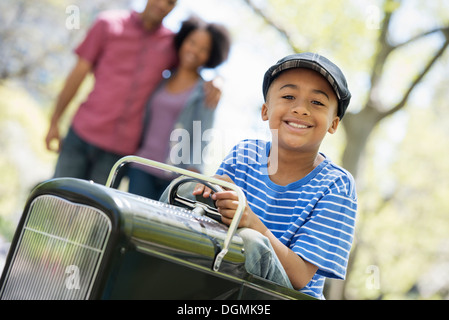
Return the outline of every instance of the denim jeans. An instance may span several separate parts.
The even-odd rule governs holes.
[[[271,281],[285,287],[293,289],[293,287],[282,265],[270,243],[267,237],[264,236],[257,231],[247,228],[241,228],[237,230],[237,234],[241,237],[244,243],[245,255],[245,267],[247,272],[260,277]]]
[[[54,178],[69,177],[95,181],[94,182],[105,185],[110,172],[113,166],[122,156],[120,155],[108,152],[91,144],[90,144],[82,139],[70,128],[63,142],[61,152],[57,161]],[[116,185],[118,184],[123,173],[116,178]]]
[[[129,192],[138,195],[146,197],[152,199],[158,200],[164,191],[171,181],[157,177],[140,169],[131,166],[128,168],[129,186]]]

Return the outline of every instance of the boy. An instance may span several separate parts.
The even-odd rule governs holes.
[[[318,150],[326,134],[335,132],[348,106],[351,97],[344,75],[336,65],[320,55],[309,53],[302,53],[288,56],[280,60],[265,73],[263,84],[265,102],[262,107],[262,119],[268,122],[273,135],[273,141],[245,140],[238,144],[224,160],[216,174],[223,179],[237,184],[243,191],[247,199],[247,204],[240,222],[240,234],[245,242],[245,251],[248,255],[246,265],[248,271],[318,298],[323,299],[324,277],[344,279],[354,231],[357,199],[353,177],[348,172],[334,164]],[[236,194],[230,190],[212,194],[224,223],[229,225],[237,207]],[[198,185],[194,191],[194,195],[210,196],[210,190]],[[276,253],[268,262],[267,250]],[[247,246],[257,246],[256,253]],[[265,252],[260,253],[261,246],[265,248]]]

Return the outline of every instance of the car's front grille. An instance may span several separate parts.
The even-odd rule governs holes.
[[[31,205],[15,252],[0,294],[1,299],[31,299],[35,300],[46,299],[88,299],[89,295],[111,231],[111,223],[108,217],[98,209],[72,202],[53,195],[43,195],[36,198]]]

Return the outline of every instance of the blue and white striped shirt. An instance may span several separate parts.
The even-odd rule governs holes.
[[[267,161],[271,143],[259,140],[244,140],[235,146],[231,152],[226,157],[217,171],[218,175],[227,174],[243,191],[251,208],[278,239],[305,260],[317,266],[318,270],[310,282],[299,291],[318,298],[324,298],[322,293],[325,277],[340,279],[345,279],[348,259],[353,239],[357,205],[357,198],[354,180],[350,173],[334,164],[327,158],[305,177],[299,180],[284,186],[277,185],[271,181],[267,173]]]

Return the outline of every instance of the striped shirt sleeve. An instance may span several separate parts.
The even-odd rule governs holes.
[[[329,278],[345,279],[347,264],[353,240],[357,202],[352,194],[331,191],[318,200],[306,222],[302,224],[294,238],[291,249],[300,256],[318,267],[317,273]]]

